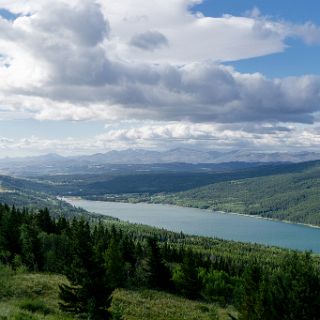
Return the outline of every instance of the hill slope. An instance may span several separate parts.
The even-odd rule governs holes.
[[[152,202],[159,203],[167,203],[177,205],[211,209],[253,215],[259,215],[264,217],[316,225],[320,225],[320,167],[319,163],[315,163],[314,165],[299,172],[284,174],[259,177],[221,182],[198,188],[178,193],[166,195],[159,195],[150,198]]]
[[[74,319],[74,315],[69,315],[60,311],[58,305],[58,301],[59,285],[66,282],[66,278],[60,275],[37,273],[14,273],[11,269],[0,264],[0,319],[35,320],[68,320]],[[168,320],[181,319],[189,320],[196,319],[209,320],[219,319],[224,320],[230,319],[228,313],[236,315],[235,310],[231,307],[224,309],[208,303],[193,301],[167,293],[149,290],[135,291],[122,289],[114,291],[111,309],[114,315],[121,314],[123,320],[150,320],[155,319],[159,320],[164,319]]]

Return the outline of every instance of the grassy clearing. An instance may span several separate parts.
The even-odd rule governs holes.
[[[21,273],[15,274],[8,268],[0,265],[0,320],[37,320],[41,319],[48,320],[63,320],[72,319],[74,318],[61,312],[58,306],[58,297],[59,285],[67,280],[63,276],[55,275]]]
[[[66,283],[66,278],[62,276],[39,273],[15,273],[8,267],[0,265],[0,320],[68,320],[76,318],[64,313],[59,310],[58,302],[59,284]],[[233,308],[222,309],[212,304],[188,300],[171,294],[149,290],[132,291],[130,290],[119,289],[114,292],[111,309],[115,320],[176,320],[180,319],[187,320],[226,320],[231,318],[227,314],[229,313],[236,317],[236,313]]]
[[[179,319],[188,320],[226,320],[231,318],[228,315],[229,313],[236,317],[236,311],[231,307],[224,309],[218,307],[212,304],[188,300],[171,294],[149,290],[134,291],[119,289],[114,292],[112,305],[111,309],[114,315],[122,314],[122,320],[175,320]]]

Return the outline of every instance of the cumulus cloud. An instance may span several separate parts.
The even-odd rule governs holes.
[[[166,37],[161,33],[157,31],[148,31],[146,32],[134,35],[129,43],[133,46],[142,49],[142,50],[153,51],[164,46],[168,46],[168,41]]]
[[[261,127],[261,131],[274,131],[279,136],[293,133],[285,125],[282,131],[277,129],[277,123],[314,123],[320,110],[320,77],[310,75],[277,79],[268,79],[261,74],[243,74],[221,63],[227,61],[255,57],[286,50],[286,38],[297,37],[309,44],[319,43],[320,39],[320,28],[310,22],[298,25],[265,17],[256,9],[249,15],[241,17],[227,15],[220,17],[206,17],[199,13],[192,13],[189,8],[199,2],[195,0],[172,0],[169,7],[163,0],[117,0],[59,0],[54,2],[47,0],[19,1],[3,0],[0,6],[18,15],[12,21],[0,17],[0,118],[30,117],[41,120],[103,120],[110,121],[130,119],[194,123],[193,127],[176,125],[162,128],[150,127],[141,131],[134,130],[130,134],[138,140],[160,139],[187,139],[188,133],[196,139],[223,139],[209,128],[206,123],[225,125],[233,123],[234,129],[218,128],[232,141],[231,133],[235,132],[239,139],[254,139],[255,131],[235,129],[238,123],[275,123],[273,127]],[[108,132],[116,139],[128,138],[129,132]]]
[[[315,76],[295,77],[272,80],[268,80],[260,74],[247,75],[237,73],[233,69],[209,63],[198,63],[178,68],[171,68],[171,70],[156,68],[147,76],[150,80],[142,79],[131,82],[131,74],[125,74],[121,85],[106,85],[92,89],[91,87],[84,86],[77,95],[72,86],[67,94],[60,86],[48,91],[44,88],[42,94],[54,96],[56,101],[52,102],[46,98],[22,97],[21,102],[40,119],[66,119],[78,120],[101,119],[149,119],[170,121],[175,120],[187,120],[193,122],[203,122],[210,121],[220,123],[233,123],[247,121],[274,121],[312,123],[314,119],[314,113],[319,112],[320,84],[320,78]]]

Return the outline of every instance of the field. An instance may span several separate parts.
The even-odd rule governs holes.
[[[60,311],[58,306],[59,298],[58,300],[59,284],[66,283],[66,278],[60,275],[37,273],[25,273],[23,270],[15,274],[10,268],[0,265],[0,319],[25,320],[64,320],[73,319],[74,317]],[[132,291],[132,290],[117,289],[113,295],[111,310],[115,319],[132,320],[174,320],[178,319],[191,320],[198,319],[200,320],[229,319],[229,313],[236,317],[236,313],[232,307],[224,309],[208,303],[193,301],[170,294],[151,290]],[[123,318],[116,318],[121,313]]]

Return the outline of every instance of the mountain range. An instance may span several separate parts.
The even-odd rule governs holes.
[[[117,171],[121,165],[125,165],[129,167],[133,165],[140,165],[137,170],[150,170],[150,165],[155,164],[161,165],[168,164],[181,164],[181,166],[188,164],[204,164],[243,163],[253,164],[272,163],[295,163],[320,159],[320,153],[303,151],[301,152],[253,152],[240,150],[224,151],[207,151],[185,148],[178,148],[165,151],[154,151],[139,149],[130,149],[119,151],[114,150],[104,153],[99,153],[91,155],[73,156],[63,156],[56,154],[48,154],[39,156],[16,158],[4,158],[0,159],[0,173],[7,174],[40,174],[77,173],[81,172],[90,173],[97,173],[100,171]]]

